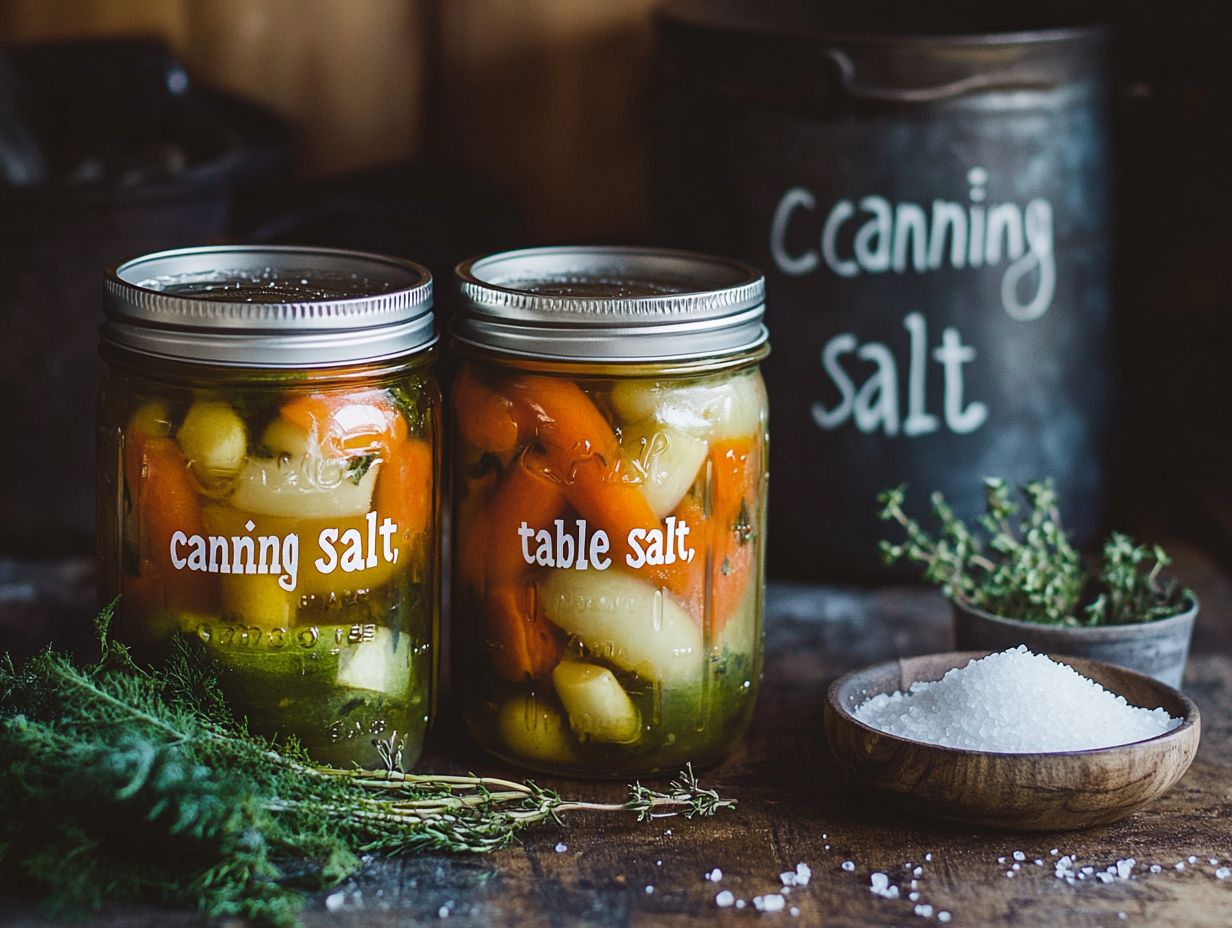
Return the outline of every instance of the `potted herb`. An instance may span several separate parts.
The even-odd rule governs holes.
[[[1023,644],[1035,651],[1102,660],[1143,672],[1171,686],[1180,687],[1198,605],[1195,595],[1164,574],[1171,562],[1163,549],[1138,545],[1124,534],[1111,533],[1097,562],[1085,565],[1064,531],[1051,481],[1029,482],[1015,494],[1004,480],[987,479],[985,513],[974,527],[959,519],[939,493],[930,500],[939,531],[932,536],[904,512],[905,487],[885,491],[879,498],[881,520],[899,523],[907,535],[902,543],[881,542],[881,553],[888,565],[904,559],[923,565],[925,579],[937,585],[952,604],[956,645],[961,650],[1001,650]]]

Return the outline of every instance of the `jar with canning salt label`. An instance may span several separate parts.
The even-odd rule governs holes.
[[[142,660],[157,660],[177,638],[208,657],[230,706],[257,734],[298,738],[314,761],[341,766],[383,767],[387,754],[409,767],[418,757],[434,704],[438,587],[437,479],[439,395],[432,368],[435,336],[430,273],[410,262],[329,249],[222,246],[168,251],[132,260],[108,272],[101,352],[109,365],[100,403],[98,540],[103,601],[119,598],[113,632]]]
[[[743,263],[689,253],[620,248],[541,248],[491,255],[458,267],[464,305],[451,331],[462,360],[453,395],[454,472],[453,659],[455,689],[468,726],[483,748],[514,763],[550,772],[623,777],[715,762],[727,754],[749,723],[761,675],[768,404],[758,364],[767,354],[762,276]]]

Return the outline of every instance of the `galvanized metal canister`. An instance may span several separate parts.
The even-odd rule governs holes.
[[[938,489],[968,518],[982,507],[982,477],[1055,478],[1070,527],[1081,541],[1095,531],[1103,516],[1110,385],[1110,172],[1105,33],[1095,28],[970,35],[849,34],[809,27],[801,18],[732,18],[734,4],[671,4],[661,15],[656,161],[658,232],[663,239],[740,256],[766,270],[769,324],[777,346],[765,370],[776,418],[776,472],[771,501],[771,571],[784,575],[856,575],[877,570],[877,492],[907,481],[919,510]]]

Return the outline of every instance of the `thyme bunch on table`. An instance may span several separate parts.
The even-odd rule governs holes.
[[[488,777],[404,774],[395,740],[383,745],[385,771],[341,770],[316,766],[296,744],[278,745],[252,735],[232,719],[205,657],[182,644],[159,669],[138,667],[125,647],[108,639],[109,609],[98,617],[99,660],[85,664],[49,648],[19,665],[7,654],[0,658],[0,870],[9,879],[42,887],[52,911],[90,910],[106,900],[148,900],[195,908],[206,916],[241,915],[280,925],[294,924],[308,892],[329,887],[361,868],[360,854],[427,851],[486,852],[510,846],[522,829],[577,811],[628,813],[641,820],[660,815],[708,816],[735,804],[700,786],[689,768],[664,793],[633,784],[626,802],[613,804],[572,801],[535,784]]]
[[[1089,571],[1064,530],[1055,489],[1050,480],[1024,483],[1016,494],[1004,479],[985,479],[985,512],[974,526],[961,520],[939,492],[931,495],[931,510],[939,528],[932,535],[904,511],[905,486],[885,491],[878,498],[881,520],[898,524],[906,535],[902,542],[881,541],[880,552],[888,565],[905,559],[923,566],[924,579],[938,586],[946,597],[1006,618],[1065,626],[1129,624],[1169,617],[1185,610],[1192,594],[1164,574],[1172,562],[1160,546],[1141,546],[1124,534],[1114,532],[1106,539],[1097,565]]]

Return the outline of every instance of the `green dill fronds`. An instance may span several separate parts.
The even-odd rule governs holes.
[[[341,770],[316,766],[295,743],[279,745],[254,736],[233,720],[202,652],[180,645],[159,669],[136,666],[127,648],[109,639],[110,608],[97,618],[100,659],[86,665],[50,648],[19,665],[7,654],[0,656],[0,877],[22,887],[40,886],[52,912],[79,912],[116,900],[145,900],[194,909],[205,917],[242,916],[273,925],[293,926],[308,892],[334,885],[361,867],[360,854],[438,851],[485,853],[509,847],[528,826],[557,823],[570,812],[633,813],[641,818],[664,815],[707,816],[734,805],[699,785],[690,768],[663,793],[634,784],[625,803],[574,802],[534,783],[479,777],[402,773],[401,744],[392,740],[379,747],[385,770]]]
[[[985,479],[985,511],[973,527],[962,521],[939,493],[931,494],[931,511],[939,529],[933,536],[905,513],[905,486],[879,494],[879,518],[899,524],[906,538],[901,542],[882,541],[878,547],[887,565],[905,560],[922,565],[924,578],[940,588],[946,597],[1007,618],[1066,626],[1122,624],[1149,621],[1181,612],[1192,594],[1161,574],[1171,563],[1161,548],[1140,546],[1123,534],[1112,533],[1104,546],[1098,569],[1090,574],[1063,529],[1057,493],[1051,480],[1027,482],[1015,492],[1004,479]]]

